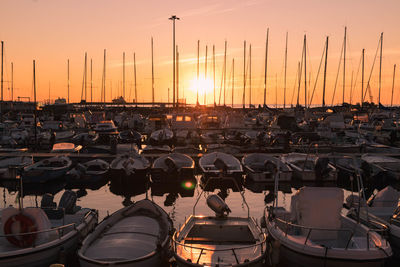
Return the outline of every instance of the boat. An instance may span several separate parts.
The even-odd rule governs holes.
[[[280,181],[291,181],[292,175],[292,169],[278,158],[272,156],[265,153],[254,153],[245,155],[242,159],[242,164],[246,173],[246,178],[250,179],[256,182],[273,182],[277,173],[278,168],[279,170],[278,176]]]
[[[230,210],[228,206],[220,196],[212,194],[207,197],[207,205],[216,213],[215,216],[202,216],[196,215],[196,205],[204,191],[202,191],[198,196],[193,209],[193,213],[179,230],[175,232],[172,239],[174,256],[178,266],[239,266],[243,267],[248,266],[264,266],[264,261],[266,253],[266,235],[251,216],[248,208],[248,217],[234,217],[228,216]],[[248,207],[242,193],[243,203]],[[234,179],[232,183],[236,183]]]
[[[81,208],[75,205],[76,199],[76,194],[71,191],[65,191],[59,202],[58,207],[53,201],[53,197],[49,195],[44,196],[41,203],[41,207],[29,207],[20,209],[12,207],[5,208],[1,212],[1,227],[2,231],[0,237],[0,266],[49,266],[54,263],[73,264],[71,259],[73,259],[79,243],[87,234],[93,230],[98,221],[98,211],[87,208]],[[22,227],[16,227],[17,223]],[[16,229],[22,229],[19,233]]]
[[[95,125],[95,126],[93,129],[96,133],[101,134],[117,134],[117,128],[112,120],[108,121],[101,121]]]
[[[109,169],[109,163],[101,159],[95,159],[84,163],[77,163],[77,165],[66,174],[67,178],[68,186],[78,187],[81,187],[99,183],[104,179],[105,179],[108,173]]]
[[[16,172],[17,170],[21,170],[25,167],[33,164],[33,157],[31,156],[20,156],[16,157],[12,157],[6,158],[0,160],[0,179],[15,179],[17,174]]]
[[[151,133],[149,140],[149,143],[152,145],[171,145],[173,141],[174,134],[173,133],[170,129],[165,128],[163,129],[157,130]]]
[[[212,177],[222,178],[231,177],[235,180],[238,185],[243,185],[243,171],[242,166],[239,160],[232,155],[220,152],[211,152],[213,153],[208,153],[202,156],[199,160],[199,166],[202,173],[203,174],[202,179],[204,184],[206,184],[208,180]]]
[[[125,154],[119,155],[111,162],[110,167],[110,174],[111,178],[130,178],[134,179],[138,181],[147,181],[147,174],[151,166],[149,161],[143,156],[136,153],[127,153]]]
[[[297,265],[299,263],[306,266],[384,266],[385,262],[392,256],[392,250],[390,245],[381,235],[374,231],[341,213],[344,199],[344,193],[342,189],[334,187],[302,187],[292,196],[290,211],[277,205],[277,201],[267,209],[265,216],[266,226],[270,238],[269,249],[270,247],[269,260],[271,265],[281,264],[285,266]]]
[[[51,153],[74,153],[79,152],[82,148],[82,146],[80,145],[76,145],[73,143],[69,143],[63,142],[65,143],[58,143],[54,144],[52,148]]]
[[[86,237],[82,243],[82,246],[78,252],[80,267],[95,266],[159,266],[166,260],[166,256],[170,248],[170,234],[173,228],[173,224],[167,213],[160,207],[148,199],[144,199],[117,211],[110,216],[105,218],[96,228],[93,232]]]
[[[95,144],[98,140],[99,139],[99,135],[97,133],[93,132],[88,132],[86,133],[80,133],[75,135],[71,140],[74,144],[85,146],[91,145]]]
[[[171,153],[171,147],[167,145],[159,146],[145,145],[142,150],[142,154],[158,154]]]
[[[154,182],[162,182],[182,180],[186,178],[190,179],[190,178],[194,177],[194,170],[195,164],[193,159],[189,156],[185,154],[175,152],[170,154],[163,155],[157,158],[153,163],[151,170],[151,180]]]
[[[75,135],[75,131],[71,130],[67,130],[63,131],[59,131],[53,133],[55,133],[55,140],[56,142],[67,141],[71,140],[74,136]]]
[[[366,167],[364,171],[365,171],[366,175],[373,177],[373,176],[384,175],[388,175],[396,179],[396,180],[400,180],[400,160],[396,158],[382,155],[363,154],[360,159],[367,164],[367,166],[363,165]]]
[[[70,168],[71,168],[72,162],[70,158],[65,156],[56,156],[51,158],[42,160],[38,162],[28,166],[24,167],[22,174],[23,181],[27,183],[32,182],[40,182],[40,183],[61,178],[65,175]]]
[[[305,181],[321,181],[332,182],[337,180],[337,171],[335,167],[330,163],[328,158],[321,158],[315,154],[292,153],[281,155],[281,160],[290,167],[293,171],[293,178],[298,180]]]

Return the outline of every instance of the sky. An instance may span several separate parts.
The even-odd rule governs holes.
[[[307,93],[310,97],[315,86],[312,104],[322,104],[322,67],[316,84],[317,74],[327,36],[329,36],[326,95],[325,100],[327,104],[342,102],[343,89],[343,60],[339,69],[345,27],[347,27],[345,101],[359,102],[361,93],[361,71],[360,67],[361,50],[365,49],[365,88],[370,76],[371,95],[374,102],[378,101],[379,73],[379,53],[372,68],[381,32],[383,32],[382,81],[381,100],[382,104],[390,104],[392,88],[394,64],[400,63],[400,29],[398,25],[397,13],[400,8],[400,0],[338,0],[334,1],[322,0],[277,1],[267,0],[176,0],[172,1],[158,0],[137,1],[122,0],[0,0],[0,38],[4,43],[4,100],[11,100],[11,61],[14,66],[14,97],[33,97],[33,59],[36,63],[37,95],[39,101],[53,101],[59,97],[68,98],[67,60],[70,60],[70,102],[79,102],[82,98],[85,51],[88,57],[86,101],[100,101],[103,69],[103,52],[106,48],[106,101],[123,94],[123,53],[126,53],[125,76],[125,99],[131,101],[135,98],[133,52],[136,56],[138,102],[150,102],[152,97],[151,37],[154,43],[154,75],[155,101],[172,101],[172,60],[173,52],[171,15],[177,15],[180,19],[176,24],[176,43],[179,53],[179,98],[185,98],[188,103],[196,103],[197,89],[200,85],[199,98],[200,105],[204,103],[204,91],[208,105],[214,102],[213,45],[215,46],[215,66],[216,102],[224,103],[222,81],[224,61],[224,42],[227,41],[225,104],[232,103],[232,84],[235,104],[242,104],[244,77],[244,41],[246,41],[246,104],[250,102],[250,82],[249,48],[251,44],[251,104],[263,104],[266,34],[269,27],[267,82],[267,105],[283,104],[284,98],[284,77],[285,37],[288,32],[286,104],[296,104],[298,86],[296,79],[298,62],[301,62],[304,34],[307,38]],[[400,104],[400,75],[396,75],[394,91],[394,104]],[[200,83],[197,82],[197,45],[200,40]],[[298,102],[304,103],[304,72]],[[233,82],[232,75],[233,58],[235,62]],[[207,45],[207,73],[205,70]],[[92,87],[89,79],[92,72]],[[90,59],[93,67],[90,72]],[[219,100],[221,86],[222,92]]]

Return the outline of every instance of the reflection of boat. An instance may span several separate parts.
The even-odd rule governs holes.
[[[1,213],[1,229],[5,229],[0,238],[0,266],[48,266],[55,262],[59,262],[62,254],[67,261],[66,264],[72,264],[72,259],[80,241],[94,228],[97,223],[98,217],[97,211],[86,208],[80,208],[75,206],[76,196],[70,191],[66,191],[61,198],[58,208],[43,206],[40,208],[25,208],[21,210],[11,207],[3,209]],[[18,233],[15,229],[25,229]],[[55,205],[51,198],[51,206]],[[18,223],[21,227],[16,227]]]
[[[58,180],[54,180],[48,181],[44,183],[27,183],[23,182],[23,195],[26,196],[30,195],[31,196],[41,196],[48,193],[54,195],[63,190],[66,184],[65,180],[63,179],[56,179]],[[16,179],[12,180],[3,180],[0,185],[8,189],[9,192],[18,192],[18,191],[20,187],[20,183],[19,179]]]
[[[216,177],[221,178],[230,177],[234,178],[237,184],[242,185],[243,183],[243,170],[240,162],[238,159],[231,155],[220,152],[212,152],[214,153],[209,153],[202,156],[199,161],[199,166],[203,174],[202,178],[202,182],[205,184],[212,177]],[[213,181],[210,186],[215,182],[217,182],[217,179],[213,179]],[[231,182],[230,179],[225,179],[225,181]]]
[[[163,155],[157,158],[153,163],[151,170],[151,178],[153,182],[160,182],[179,181],[186,178],[192,178],[194,175],[194,160],[186,154],[176,153],[172,153],[167,155]]]
[[[392,255],[391,246],[380,235],[354,220],[344,216],[341,212],[343,203],[344,193],[342,189],[334,187],[303,187],[291,198],[291,210],[288,211],[282,207],[270,207],[266,219],[267,230],[272,240],[272,253],[280,256],[272,264],[294,265],[300,263],[310,266],[383,266],[385,261]],[[279,246],[273,246],[279,242]]]
[[[167,213],[160,207],[148,199],[144,199],[119,210],[106,219],[96,227],[95,231],[88,236],[83,242],[78,254],[80,261],[80,266],[103,266],[107,265],[130,266],[159,266],[167,259],[166,255],[170,248],[170,233],[173,228],[173,224]]]
[[[67,172],[66,177],[67,175],[68,188],[86,188],[94,186],[95,188],[106,183],[106,180],[109,169],[109,164],[105,161],[100,159],[96,159],[83,163],[78,163],[74,168]]]
[[[22,177],[24,182],[44,182],[57,179],[63,177],[72,165],[72,161],[68,157],[64,156],[58,156],[42,160],[32,165],[25,167],[23,171]]]
[[[123,204],[126,206],[126,205],[131,203],[131,197],[146,193],[146,192],[148,188],[148,183],[140,182],[139,183],[134,179],[128,179],[125,177],[114,177],[114,178],[110,180],[109,187],[110,192],[114,194],[115,195],[123,196],[124,198]]]
[[[254,181],[260,182],[264,182],[268,181],[270,182],[274,181],[278,169],[279,167],[279,172],[278,176],[280,181],[290,181],[292,174],[292,169],[278,158],[272,156],[264,153],[254,153],[243,156],[242,163],[248,178]]]
[[[195,211],[195,207],[199,199],[202,195],[204,191],[199,196],[193,209],[193,213],[179,230],[174,233],[173,240],[173,247],[174,255],[178,266],[263,266],[266,252],[266,236],[256,223],[254,219],[249,216],[245,217],[228,217],[230,210],[226,203],[217,195],[209,195],[207,199],[208,206],[215,211],[216,216],[196,216]],[[232,182],[236,183],[234,179]],[[245,203],[243,195],[241,194]]]
[[[178,194],[182,197],[193,197],[194,195],[194,191],[196,187],[197,182],[198,181],[194,178],[190,179],[184,179],[183,181],[163,183],[153,182],[151,184],[151,195],[156,196],[163,196],[163,195],[168,193],[173,194]]]
[[[20,157],[15,157],[5,158],[0,160],[0,179],[13,179],[17,178],[15,176],[16,174],[13,169],[21,169],[26,166],[33,164],[33,160],[32,156],[18,156]]]
[[[314,154],[290,153],[281,156],[281,160],[290,167],[293,171],[293,178],[304,181],[337,181],[337,172],[335,167],[329,163],[329,158],[321,158]]]

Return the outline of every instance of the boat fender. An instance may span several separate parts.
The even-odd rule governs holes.
[[[59,204],[59,208],[63,208],[64,209],[66,214],[73,214],[75,211],[76,206],[77,196],[75,192],[70,190],[66,190],[63,194],[60,200]]]
[[[7,235],[12,235],[6,237],[8,241],[16,246],[23,248],[30,247],[34,242],[36,238],[36,234],[18,235],[14,235],[20,233],[25,233],[36,232],[37,230],[36,226],[33,220],[29,217],[20,213],[19,213],[9,217],[4,226],[4,233]],[[18,231],[15,231],[17,227],[19,228]]]
[[[227,216],[231,211],[227,204],[226,204],[220,196],[214,194],[207,196],[207,205],[215,212],[217,216],[222,217]]]

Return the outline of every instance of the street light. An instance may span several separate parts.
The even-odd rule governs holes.
[[[175,49],[175,20],[179,20],[181,19],[176,16],[177,15],[173,15],[168,19],[173,21],[173,107],[175,107],[175,88],[175,56],[176,58]],[[176,102],[178,102],[177,100]]]

